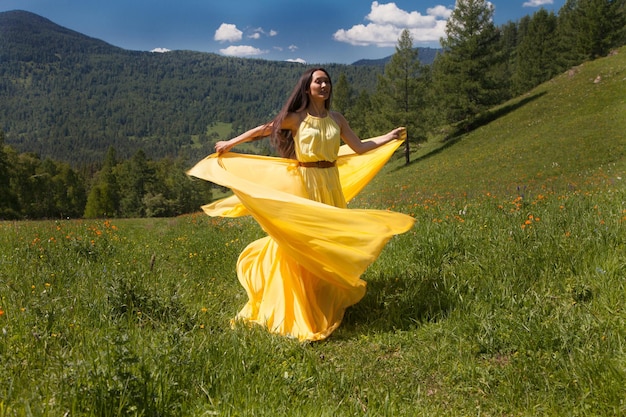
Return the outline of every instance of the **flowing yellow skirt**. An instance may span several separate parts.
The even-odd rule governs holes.
[[[339,326],[346,308],[356,303],[364,296],[366,284],[360,277],[369,265],[374,262],[391,236],[409,231],[415,220],[407,215],[388,211],[338,208],[308,199],[296,161],[282,158],[227,153],[219,156],[213,154],[196,164],[187,174],[230,188],[235,195],[202,207],[211,216],[233,217],[252,215],[268,235],[252,243],[241,253],[237,265],[237,275],[248,296],[248,301],[235,319],[264,325],[271,332],[304,340],[322,340]],[[344,196],[348,202],[361,191],[383,166],[402,142],[393,141],[365,154],[356,155],[346,145],[342,146],[337,163]]]

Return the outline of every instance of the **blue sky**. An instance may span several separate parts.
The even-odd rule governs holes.
[[[365,0],[313,0],[309,1],[289,0],[0,0],[0,11],[25,10],[38,14],[62,26],[126,49],[147,51],[158,50],[192,50],[232,56],[252,57],[270,60],[291,60],[312,63],[351,63],[363,58],[378,59],[393,54],[401,31],[405,28],[411,30],[414,46],[439,47],[439,40],[444,34],[445,23],[455,5],[455,0],[397,0],[393,2]],[[542,7],[557,13],[566,0],[491,0],[495,8],[494,21],[498,25],[532,14]]]

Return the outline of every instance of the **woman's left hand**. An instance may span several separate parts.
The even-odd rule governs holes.
[[[404,127],[398,127],[390,132],[392,139],[396,139],[405,140],[407,136],[406,128]]]

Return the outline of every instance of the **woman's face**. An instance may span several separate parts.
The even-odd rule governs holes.
[[[329,77],[324,71],[318,70],[312,74],[311,83],[309,87],[309,93],[312,99],[321,99],[326,100],[329,98],[331,90],[331,83]]]

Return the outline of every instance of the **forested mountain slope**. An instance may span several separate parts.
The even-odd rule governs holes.
[[[40,16],[24,11],[0,12],[0,128],[5,132],[6,142],[20,152],[35,152],[41,156],[80,165],[101,161],[110,146],[114,146],[120,157],[127,158],[142,148],[150,158],[158,158],[189,152],[193,159],[206,153],[212,126],[218,123],[233,123],[233,133],[265,121],[276,113],[304,68],[302,64],[294,63],[225,57],[214,54],[186,51],[159,53],[128,51],[59,26]],[[378,65],[349,65],[325,64],[336,80],[342,72],[354,90],[373,90],[382,67]]]

